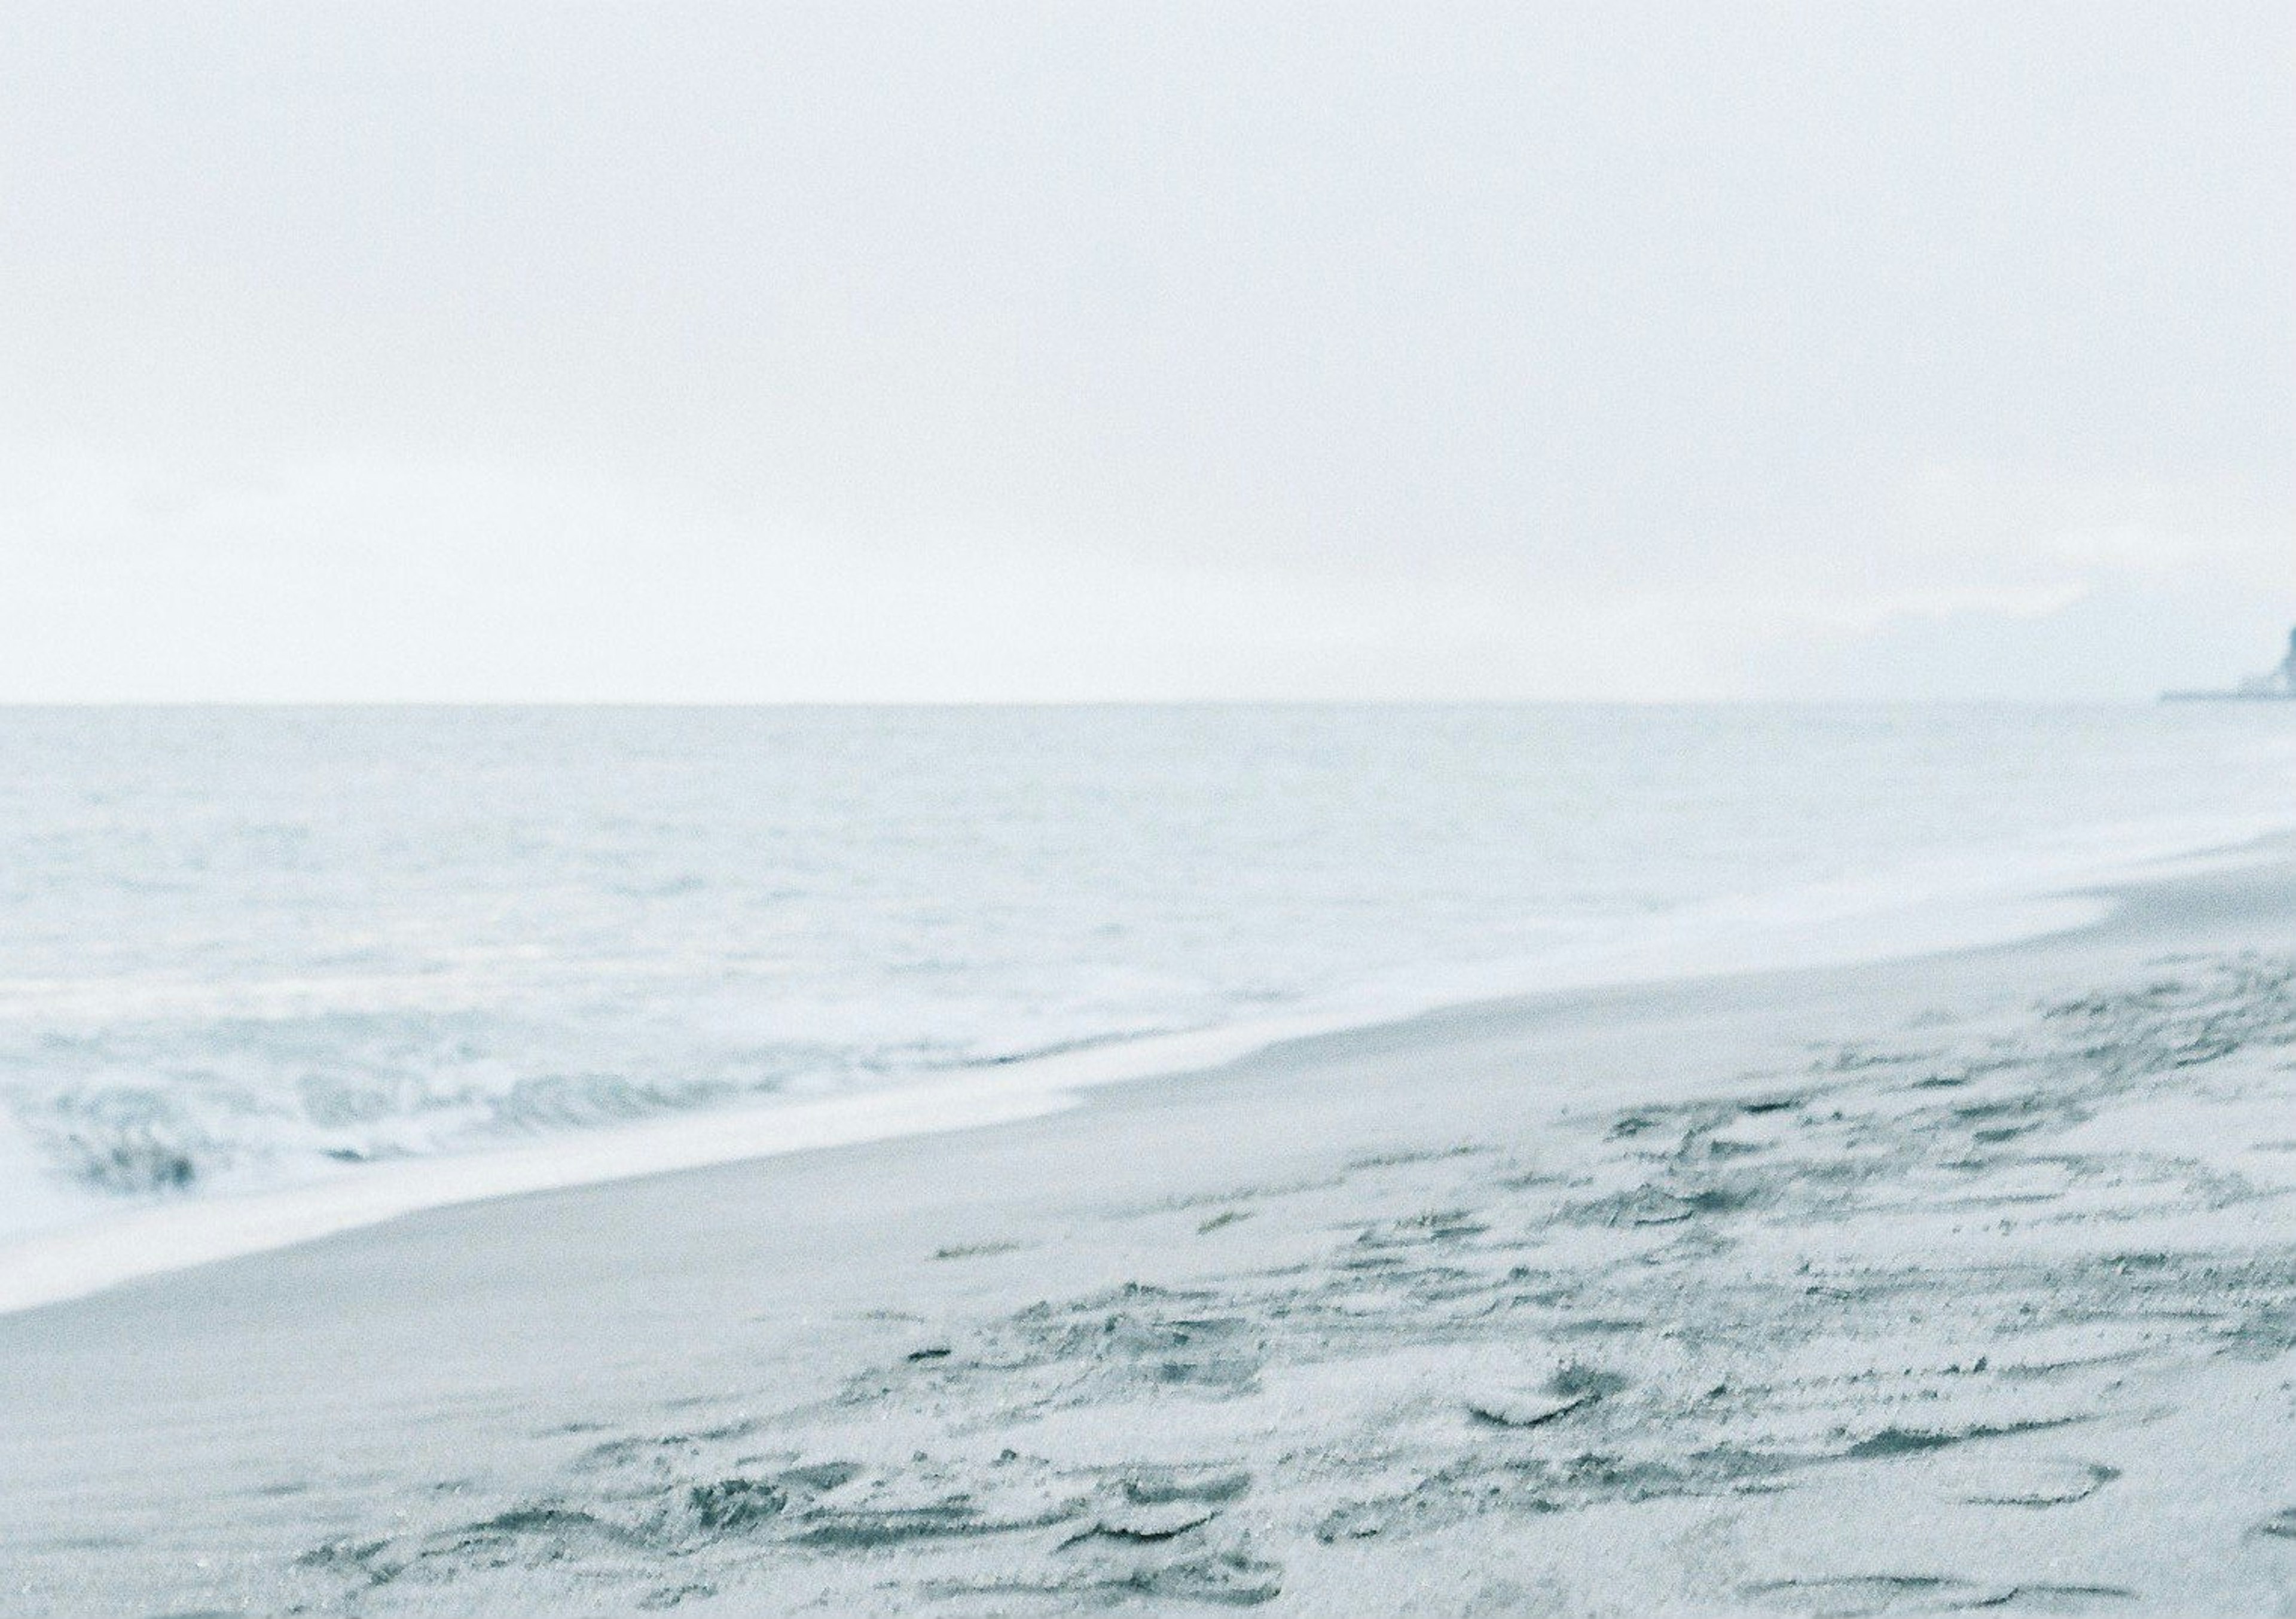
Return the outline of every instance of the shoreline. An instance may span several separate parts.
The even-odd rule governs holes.
[[[2061,888],[1954,897],[1925,905],[1856,909],[1764,936],[1759,924],[1718,937],[1685,934],[1595,955],[1593,967],[1495,963],[1458,972],[1446,993],[1388,993],[1339,1008],[1106,1043],[956,1071],[942,1077],[840,1094],[701,1110],[521,1144],[382,1163],[275,1188],[144,1206],[0,1239],[0,1316],[80,1298],[137,1280],[316,1240],[430,1209],[636,1179],[873,1141],[977,1130],[1078,1106],[1093,1089],[1196,1075],[1300,1040],[1383,1029],[1449,1013],[1515,1006],[1577,993],[1907,961],[2030,943],[2099,925],[2130,886],[2272,863],[2296,846],[2296,832],[2272,831],[2237,843],[2143,855],[2082,876]],[[1752,964],[1721,964],[1759,940]]]
[[[0,1583],[25,1611],[630,1612],[1063,1613],[1122,1600],[1172,1610],[1535,1612],[2261,1611],[2296,1577],[2296,1426],[2286,1390],[2296,1366],[2296,863],[2284,857],[2127,888],[2101,922],[2013,945],[1881,963],[1570,992],[1292,1041],[1212,1071],[1105,1087],[1084,1106],[953,1135],[904,1137],[443,1208],[0,1319]]]

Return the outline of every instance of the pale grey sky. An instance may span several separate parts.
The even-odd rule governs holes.
[[[2296,610],[2296,26],[2285,4],[1095,5],[18,4],[0,12],[0,699],[2136,696],[2269,665]]]

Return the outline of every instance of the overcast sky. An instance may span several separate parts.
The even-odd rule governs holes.
[[[2136,697],[2268,666],[2296,613],[2296,7],[2268,4],[1383,5],[509,5],[42,6],[0,10],[0,699]]]

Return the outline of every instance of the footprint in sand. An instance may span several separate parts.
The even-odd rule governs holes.
[[[2103,1464],[2064,1459],[2039,1459],[2029,1460],[1999,1460],[1973,1464],[1948,1477],[1948,1489],[1958,1501],[1971,1505],[2042,1509],[2070,1505],[2089,1498],[2121,1476],[2119,1469]]]

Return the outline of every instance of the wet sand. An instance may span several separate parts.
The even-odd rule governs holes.
[[[2284,861],[2130,891],[2105,923],[2062,937],[1917,961],[1529,999],[1294,1043],[1217,1072],[1105,1090],[1075,1110],[1020,1123],[455,1207],[0,1319],[0,1609],[12,1613],[1053,1613],[1260,1607],[1269,1613],[2265,1613],[2296,1605],[2296,872]]]

